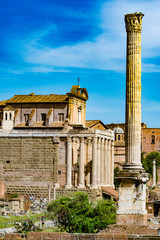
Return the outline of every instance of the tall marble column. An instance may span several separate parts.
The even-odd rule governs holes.
[[[108,141],[109,140],[105,139],[104,144],[104,186],[107,186],[108,176]]]
[[[111,145],[111,186],[114,187],[114,143],[112,140]]]
[[[153,182],[152,186],[153,188],[156,184],[156,161],[157,160],[153,159]]]
[[[83,188],[85,187],[84,180],[84,160],[85,156],[84,147],[84,137],[81,137],[80,140],[80,151],[79,166],[79,183],[78,188]]]
[[[86,183],[87,187],[90,187],[91,181],[90,182],[91,178],[91,167],[92,153],[91,139],[89,136],[87,140],[88,140],[87,158],[86,169],[87,176],[86,177]]]
[[[72,141],[71,137],[68,137],[67,140],[67,173],[66,180],[66,184],[65,188],[71,188],[72,186]]]
[[[107,176],[108,181],[108,185],[111,186],[111,140],[109,140],[108,143],[108,178]]]
[[[141,160],[141,40],[142,18],[144,15],[141,13],[134,13],[125,15],[125,20],[127,35],[127,52],[126,75],[126,134],[125,138],[126,144],[126,158],[123,170],[119,172],[118,177],[121,181],[119,189],[119,200],[117,214],[117,224],[136,224],[140,225],[147,224],[146,197],[146,183],[148,179],[148,175],[147,175],[142,167]]]
[[[102,139],[98,138],[97,147],[97,186],[100,186],[100,163],[101,151],[100,153],[101,147],[101,140]]]
[[[101,157],[100,162],[101,160],[100,169],[100,185],[103,186],[104,186],[104,138],[102,138],[101,141]]]
[[[143,13],[135,13],[133,14],[129,14],[125,15],[125,23],[127,35],[127,51],[126,74],[126,118],[125,131],[126,153],[125,157],[126,161],[124,167],[129,168],[142,168],[141,159],[141,37],[142,21]]]
[[[92,144],[92,181],[91,188],[97,188],[96,178],[97,174],[97,165],[96,167],[97,159],[97,137],[93,137]]]

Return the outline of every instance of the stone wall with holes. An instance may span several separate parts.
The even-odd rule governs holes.
[[[66,155],[65,150],[65,141],[60,142],[54,142],[53,137],[0,137],[0,163],[3,164],[4,178],[6,185],[17,185],[21,186],[26,185],[47,186],[49,184],[57,183],[59,177],[60,185],[64,185],[65,183],[66,160],[65,159]]]

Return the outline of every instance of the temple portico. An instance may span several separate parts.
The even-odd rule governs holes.
[[[114,180],[114,145],[113,132],[110,131],[110,134],[104,134],[103,130],[103,135],[99,134],[93,134],[93,137],[87,134],[77,134],[77,136],[71,135],[67,136],[67,159],[66,166],[67,164],[66,179],[66,183],[65,188],[70,188],[75,187],[82,188],[89,187],[94,188],[98,188],[102,186],[108,186],[113,187],[114,185],[113,178]]]

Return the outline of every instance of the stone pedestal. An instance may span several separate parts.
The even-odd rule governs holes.
[[[138,224],[142,225],[147,224],[147,220],[146,201],[146,183],[148,180],[148,175],[144,170],[140,171],[136,171],[122,170],[118,175],[118,179],[122,180],[121,181],[119,189],[119,203],[117,213],[117,224]]]

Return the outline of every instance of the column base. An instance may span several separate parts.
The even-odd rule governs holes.
[[[70,184],[66,184],[65,187],[65,189],[71,189],[72,187],[72,185]]]
[[[97,189],[98,188],[97,185],[92,185],[91,184],[90,189]]]
[[[85,188],[85,185],[81,184],[79,184],[77,188],[79,189],[84,188]]]
[[[117,214],[116,219],[116,224],[125,225],[147,225],[147,214]]]
[[[133,169],[137,170],[135,169],[140,170],[144,171],[142,164],[124,164],[123,166],[123,170],[135,170]]]

